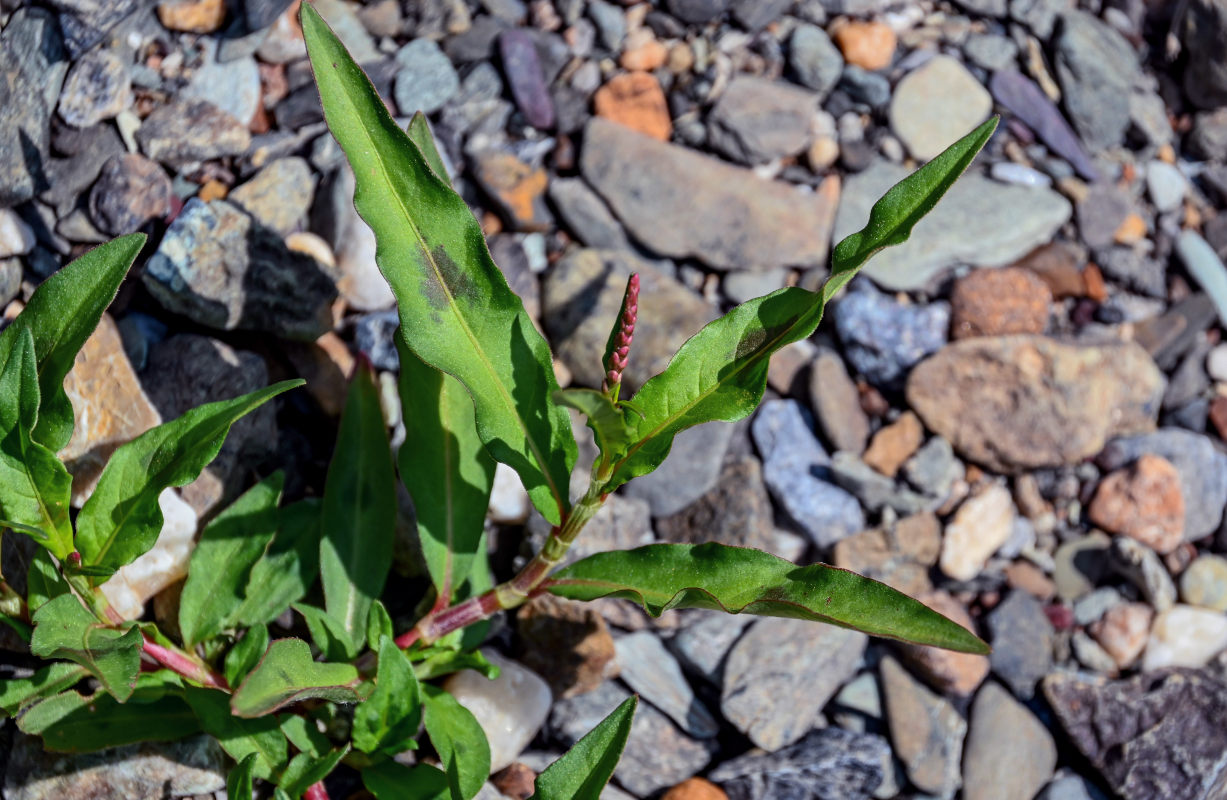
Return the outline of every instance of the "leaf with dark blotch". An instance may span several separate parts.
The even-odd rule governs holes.
[[[546,584],[549,592],[572,600],[591,600],[611,596],[634,600],[655,617],[669,609],[695,607],[766,616],[776,616],[830,623],[878,636],[965,652],[985,654],[990,648],[974,634],[921,603],[889,587],[846,570],[822,564],[799,567],[790,562],[760,551],[712,543],[700,545],[650,545],[627,551],[599,553],[562,569]]]
[[[304,384],[303,380],[289,380],[233,399],[206,404],[189,410],[176,419],[153,428],[117,449],[102,472],[96,488],[77,517],[77,546],[85,565],[120,568],[148,551],[155,543],[164,521],[157,497],[165,488],[182,486],[194,480],[219,451],[233,423],[280,393]]]
[[[422,553],[438,596],[449,602],[468,577],[476,560],[486,558],[481,548],[484,522],[496,466],[482,444],[475,427],[473,402],[468,392],[456,379],[429,366],[412,353],[398,337],[397,346],[401,365],[399,385],[406,436],[398,454],[399,474],[414,501]]]
[[[638,697],[632,696],[622,703],[591,731],[585,735],[566,753],[546,768],[536,779],[535,792],[529,800],[599,800],[601,793],[615,770],[630,733]]]
[[[123,631],[104,625],[82,605],[74,594],[62,594],[46,603],[33,614],[34,630],[30,645],[31,653],[42,658],[67,659],[83,666],[112,694],[122,701],[132,695],[139,672],[142,635],[135,626]]]
[[[412,136],[398,127],[377,92],[315,10],[304,3],[301,21],[328,126],[351,162],[356,177],[355,206],[376,234],[376,259],[397,300],[402,335],[410,348],[425,362],[452,375],[468,389],[475,407],[476,427],[491,456],[517,470],[536,508],[555,525],[569,508],[568,485],[576,450],[567,412],[550,400],[557,387],[549,348],[489,254],[480,227],[463,200],[431,164]]]
[[[231,710],[236,716],[251,718],[273,713],[291,703],[311,698],[318,698],[338,703],[351,703],[360,700],[356,688],[360,680],[357,669],[350,664],[318,663],[313,660],[309,647],[305,641],[290,638],[273,641],[258,664],[247,676],[231,697]]]
[[[449,694],[434,686],[423,685],[424,720],[427,733],[443,765],[452,800],[471,800],[481,789],[490,772],[490,750],[484,732],[471,713]]]

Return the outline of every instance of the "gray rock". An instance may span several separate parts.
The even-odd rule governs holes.
[[[640,275],[640,312],[624,381],[629,390],[637,390],[649,377],[662,371],[681,345],[717,314],[715,310],[680,283],[628,252],[604,250],[572,250],[545,274],[542,297],[544,321],[558,356],[570,367],[580,385],[599,387],[605,375],[601,363],[610,330],[618,314],[628,278],[634,271]]]
[[[296,229],[306,217],[314,197],[316,179],[307,161],[299,157],[292,156],[273,161],[263,168],[251,178],[234,189],[227,198],[231,202],[242,207],[259,222],[285,236]]]
[[[136,744],[83,754],[71,754],[46,751],[40,739],[17,732],[14,739],[3,783],[5,797],[11,800],[81,800],[104,797],[147,798],[168,796],[179,797],[212,793],[224,789],[227,758],[213,737],[199,735],[173,742]]]
[[[1127,680],[1113,681],[1057,672],[1044,680],[1043,691],[1067,735],[1124,800],[1140,800],[1163,797],[1209,800],[1222,797],[1227,789],[1227,730],[1221,723],[1227,711],[1227,687],[1204,671],[1179,668],[1146,673]]]
[[[1163,299],[1167,296],[1166,273],[1165,264],[1136,247],[1110,247],[1098,249],[1095,254],[1096,260],[1104,275],[1132,290],[1150,297]]]
[[[683,735],[666,716],[648,704],[639,704],[623,755],[614,773],[615,781],[636,795],[644,796],[676,784],[698,772],[710,761],[713,749],[710,744],[693,740]],[[550,718],[550,727],[559,743],[569,748],[631,694],[612,682],[607,682],[594,691],[555,703]]]
[[[825,549],[842,539],[864,529],[864,515],[856,498],[829,481],[830,459],[814,436],[795,401],[773,400],[762,404],[753,420],[751,428],[754,441],[764,462],[764,479],[778,505],[819,548]]]
[[[1150,605],[1160,613],[1172,607],[1177,600],[1177,589],[1161,558],[1155,551],[1138,541],[1124,536],[1118,536],[1113,539],[1109,552],[1109,560],[1114,571],[1136,586]]]
[[[582,175],[608,203],[635,238],[657,253],[672,257],[694,257],[719,270],[825,265],[835,202],[835,184],[825,184],[812,194],[778,181],[764,181],[752,172],[684,148],[663,143],[617,124],[596,118],[587,123],[581,162]]]
[[[499,38],[499,47],[502,65],[512,96],[526,121],[535,128],[546,130],[555,126],[555,110],[546,83],[546,79],[533,37],[525,30],[513,29],[502,33]]]
[[[1147,163],[1146,176],[1148,193],[1157,210],[1162,213],[1172,211],[1179,207],[1188,189],[1188,183],[1179,169],[1170,164],[1158,160]]]
[[[1133,209],[1131,200],[1126,193],[1112,183],[1102,182],[1092,185],[1084,197],[1077,205],[1076,216],[1082,240],[1091,248],[1104,248],[1113,244],[1116,231]]]
[[[205,101],[232,116],[245,126],[250,124],[261,105],[262,86],[258,67],[255,59],[249,56],[224,62],[208,63],[196,71],[188,85],[181,91],[181,96]]]
[[[1039,245],[1049,242],[1056,231],[1071,217],[1072,209],[1068,201],[1051,189],[1000,184],[975,173],[963,175],[931,213],[915,227],[908,243],[879,252],[866,266],[863,272],[886,290],[911,290],[921,288],[954,265],[1001,266],[1012,263]],[[835,242],[864,227],[874,202],[909,173],[904,167],[880,160],[846,181],[835,222]]]
[[[946,345],[950,316],[950,306],[943,301],[922,305],[905,305],[878,291],[865,281],[858,281],[843,299],[836,303],[833,310],[836,331],[844,345],[846,356],[855,369],[871,383],[888,388],[897,388],[902,385],[911,367]]]
[[[935,157],[986,119],[992,110],[992,97],[976,78],[956,59],[939,54],[904,76],[896,86],[890,102],[889,117],[891,128],[915,158],[926,161]]]
[[[541,298],[539,282],[530,264],[529,257],[525,247],[527,241],[508,234],[498,234],[488,239],[488,245],[493,259],[507,281],[510,289],[523,301],[525,309],[531,318],[539,322],[541,315]]]
[[[696,544],[712,542],[771,551],[775,545],[772,507],[762,476],[761,463],[750,455],[728,460],[712,489],[676,514],[659,519],[656,524],[657,533],[663,541]]]
[[[58,106],[59,115],[72,126],[84,128],[113,117],[128,107],[132,101],[131,82],[127,63],[111,50],[99,48],[90,51],[75,62],[69,71],[63,85]]]
[[[59,82],[66,66],[60,38],[52,15],[36,7],[26,7],[15,12],[0,34],[0,108],[6,110],[0,116],[0,208],[22,204],[49,186],[45,169],[50,153],[48,130],[52,108],[59,93]],[[55,90],[49,99],[45,87]]]
[[[720,16],[729,8],[731,0],[668,0],[667,5],[669,12],[684,22],[692,24],[700,24],[708,22]]]
[[[1033,130],[1037,135],[1052,151],[1068,161],[1081,176],[1090,181],[1098,180],[1098,171],[1089,155],[1059,110],[1035,82],[1014,69],[1003,69],[994,73],[989,82],[989,88],[996,100]],[[1045,0],[1038,0],[1037,5],[1041,5]],[[1059,3],[1067,0],[1054,0]]]
[[[137,0],[53,0],[50,4],[58,14],[58,19],[65,46],[71,58],[75,60],[104,38],[112,28],[137,8],[139,4]]]
[[[600,0],[590,0],[586,5],[586,13],[596,26],[600,36],[601,44],[608,50],[612,52],[620,52],[626,35],[626,21],[622,10],[616,5]]]
[[[842,358],[834,351],[828,348],[820,348],[811,365],[809,387],[809,396],[819,428],[834,449],[860,455],[864,453],[870,433],[870,423],[867,415],[861,407],[857,387],[849,376]]]
[[[970,726],[963,761],[963,799],[968,800],[1030,800],[1052,777],[1057,759],[1056,746],[1052,736],[1041,722],[1026,708],[995,683],[986,682],[977,694],[970,711]]]
[[[680,665],[655,634],[649,631],[642,631],[619,638],[615,643],[621,679],[633,690],[666,714],[687,733],[696,738],[713,738],[720,728],[705,706],[695,698],[693,690],[683,676]]]
[[[891,84],[884,75],[866,70],[853,64],[845,64],[837,87],[846,93],[854,102],[863,104],[871,109],[876,110],[884,108],[891,99]]]
[[[329,25],[346,49],[357,63],[363,65],[380,60],[382,56],[372,36],[368,33],[357,13],[360,4],[347,0],[315,0],[314,7]]]
[[[1129,98],[1132,87],[1140,76],[1139,64],[1132,47],[1122,35],[1092,15],[1081,11],[1071,11],[1063,15],[1054,40],[1056,77],[1062,89],[1064,103],[1074,127],[1091,150],[1100,150],[1121,144],[1130,121]]]
[[[800,24],[796,28],[789,40],[788,65],[801,84],[817,92],[820,98],[824,98],[836,84],[841,76],[844,64],[842,54],[822,28],[816,25]]]
[[[104,233],[117,236],[135,232],[151,220],[163,217],[171,210],[172,181],[160,165],[137,153],[114,156],[106,162],[98,179],[89,195],[89,209],[92,222]]]
[[[816,95],[783,82],[748,76],[738,76],[731,81],[708,116],[708,142],[711,147],[736,161],[747,164],[765,163],[774,159],[799,154],[808,143],[812,118],[817,110],[818,100]]]
[[[757,31],[776,21],[793,5],[792,0],[733,0],[732,15],[746,30]]]
[[[1202,108],[1211,109],[1227,105],[1227,60],[1224,56],[1222,44],[1227,37],[1227,5],[1219,0],[1192,0],[1188,5],[1180,26],[1181,37],[1188,56],[1184,72],[1184,89],[1194,104]]]
[[[857,734],[837,728],[822,728],[811,732],[799,742],[778,752],[765,754],[749,753],[726,762],[711,772],[710,779],[721,785],[731,800],[868,800],[885,781],[890,762],[890,747],[884,738],[871,734]]]
[[[443,107],[460,89],[459,77],[451,62],[434,41],[419,37],[410,41],[396,53],[395,60],[399,66],[394,83],[394,98],[401,115],[410,115],[418,110],[428,115]]]
[[[1208,437],[1177,428],[1165,428],[1153,433],[1114,439],[1106,446],[1097,463],[1107,472],[1130,464],[1144,453],[1158,455],[1170,461],[1180,473],[1182,493],[1185,505],[1185,540],[1195,541],[1209,535],[1218,529],[1227,500],[1227,456],[1219,451]]]
[[[683,431],[675,437],[669,455],[654,472],[636,479],[623,490],[627,496],[642,499],[650,505],[654,517],[666,517],[680,512],[712,490],[720,476],[723,459],[733,433],[733,426],[720,422],[708,422]]]
[[[970,13],[985,16],[1004,18],[1007,14],[1007,0],[955,0],[955,5]]]
[[[1123,602],[1122,596],[1116,588],[1109,586],[1100,587],[1077,599],[1072,606],[1075,624],[1086,626],[1100,619],[1107,611]]]
[[[944,500],[949,494],[955,482],[963,478],[965,471],[963,464],[955,457],[952,445],[943,436],[933,436],[903,465],[903,475],[907,482],[923,493]]]
[[[1059,775],[1037,796],[1035,800],[1109,800],[1095,786],[1079,775],[1069,774]]]
[[[848,452],[836,452],[833,457],[829,470],[834,483],[854,495],[869,512],[877,513],[888,507],[901,516],[909,516],[937,506],[934,501],[896,484],[894,480],[880,473],[863,462],[858,456]]]
[[[357,349],[367,357],[375,367],[381,370],[399,371],[399,358],[395,343],[395,334],[399,324],[399,314],[394,310],[364,314],[358,317],[354,325],[354,343]]]
[[[63,216],[77,207],[80,195],[88,191],[110,158],[128,153],[123,142],[113,125],[102,123],[88,129],[80,130],[65,126],[60,129],[55,137],[54,149],[66,157],[52,158],[43,164],[44,173],[49,184],[38,196],[41,201],[54,208],[57,215]],[[68,138],[62,134],[70,130],[74,135]]]
[[[616,250],[630,250],[631,246],[624,230],[603,200],[581,178],[556,178],[550,182],[548,189],[549,198],[564,223],[579,241],[592,248]]]
[[[337,293],[333,280],[312,257],[286,249],[281,237],[227,202],[215,201],[206,205],[194,197],[187,203],[148,262],[143,277],[146,287],[168,310],[183,314],[202,324],[222,330],[257,330],[292,339],[313,340],[332,328],[331,304]]]
[[[1206,554],[1198,557],[1193,561],[1180,577],[1180,597],[1186,603],[1200,607],[1227,612],[1227,559],[1217,555]]]
[[[1001,35],[973,33],[964,44],[963,49],[968,59],[977,66],[990,71],[997,71],[1014,66],[1018,57],[1018,47],[1013,40]]]
[[[1213,301],[1221,321],[1227,321],[1227,267],[1205,240],[1194,231],[1187,230],[1180,233],[1176,241],[1176,250],[1193,278],[1200,284]]]
[[[887,657],[880,664],[883,700],[895,753],[906,766],[909,780],[918,788],[928,794],[947,800],[953,797],[961,782],[960,763],[967,723],[947,701],[935,694],[910,675],[895,659]]]
[[[646,501],[619,493],[609,497],[603,507],[584,529],[584,534],[569,549],[562,563],[567,565],[599,552],[631,549],[655,542],[651,521],[650,507]],[[531,513],[527,526],[533,551],[541,550],[552,526],[534,509]],[[588,483],[584,475],[584,487]]]
[[[721,707],[724,717],[757,745],[769,751],[774,751],[798,741],[820,722],[822,708],[856,672],[869,637],[860,632],[803,620],[768,617],[756,621],[741,637],[728,654],[723,677]]]
[[[1010,18],[1028,27],[1041,39],[1046,41],[1050,37],[1056,21],[1060,14],[1074,6],[1073,0],[1010,0],[1009,5]]]
[[[703,678],[713,685],[717,685],[721,682],[725,658],[745,628],[755,619],[747,614],[729,615],[723,612],[702,612],[702,618],[689,624],[668,641],[667,645],[687,670]]]
[[[737,271],[724,274],[721,280],[721,289],[725,296],[733,302],[738,304],[764,296],[786,285],[790,276],[789,271],[783,268],[756,271]]]
[[[1013,590],[987,617],[993,651],[989,657],[992,671],[1009,686],[1016,696],[1025,700],[1033,696],[1037,684],[1052,667],[1054,630],[1039,601],[1025,591]]]
[[[1210,160],[1220,162],[1227,161],[1227,107],[1210,112],[1199,113],[1194,118],[1194,124],[1185,142],[1188,153]]]
[[[177,99],[154,110],[143,122],[135,136],[144,154],[153,160],[173,165],[243,154],[251,144],[251,137],[246,127],[233,117],[204,100]]]
[[[1136,87],[1130,96],[1130,117],[1131,121],[1130,136],[1153,147],[1174,143],[1174,133],[1167,115],[1167,109],[1164,100],[1157,93]]]

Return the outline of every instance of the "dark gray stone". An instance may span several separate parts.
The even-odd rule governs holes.
[[[1194,118],[1194,124],[1186,140],[1186,147],[1191,155],[1219,162],[1227,161],[1227,107],[1215,111],[1199,113]],[[1227,197],[1227,190],[1219,193]],[[1217,181],[1221,183],[1227,186],[1227,181]]]
[[[1167,294],[1166,268],[1164,263],[1140,250],[1132,247],[1110,247],[1097,249],[1095,259],[1105,276],[1130,289],[1150,297],[1165,299]]]
[[[903,475],[907,482],[923,493],[944,500],[949,494],[955,482],[964,477],[965,469],[962,463],[955,457],[952,445],[943,436],[933,436],[903,465]]]
[[[599,34],[601,43],[606,49],[612,52],[620,52],[626,33],[626,23],[623,10],[614,4],[600,0],[591,0],[587,4],[587,15],[594,23]]]
[[[833,349],[822,347],[818,351],[811,365],[809,387],[810,400],[819,427],[828,443],[835,449],[859,455],[864,454],[870,433],[870,421],[860,403],[859,391],[849,375],[842,359]]]
[[[64,38],[64,44],[72,59],[76,59],[104,38],[109,31],[124,18],[137,9],[140,4],[138,0],[51,0],[50,4],[58,13],[60,28]]]
[[[399,371],[399,359],[395,342],[395,334],[399,324],[399,317],[395,309],[365,314],[357,318],[354,327],[354,342],[357,349],[367,357],[376,368],[389,371]]]
[[[1053,662],[1053,644],[1054,630],[1039,601],[1025,591],[1013,590],[987,617],[993,651],[989,658],[992,670],[1009,686],[1016,696],[1026,700],[1033,696],[1036,685],[1049,671]]]
[[[946,302],[936,302],[925,305],[903,305],[875,289],[866,281],[860,280],[848,294],[833,307],[836,331],[844,345],[846,358],[860,374],[875,385],[893,389],[901,387],[910,368],[945,345],[949,329],[950,309]]]
[[[172,165],[242,154],[247,150],[251,143],[250,133],[238,120],[205,101],[177,99],[154,110],[144,121],[136,134],[136,138],[145,154],[153,160]]]
[[[955,5],[970,13],[977,15],[1004,18],[1007,14],[1007,0],[955,0]]]
[[[809,140],[811,123],[819,100],[814,94],[782,82],[749,76],[739,76],[732,80],[708,116],[708,142],[711,147],[736,161],[747,164],[763,163],[778,158],[795,155],[804,149]]]
[[[630,243],[623,228],[603,200],[581,178],[556,178],[550,182],[548,190],[550,199],[563,222],[577,239],[589,247],[615,250],[631,248]]]
[[[520,28],[503,32],[499,38],[499,49],[503,71],[515,102],[527,122],[537,129],[545,130],[553,127],[556,119],[554,108],[534,39],[531,35]]]
[[[26,7],[14,13],[0,35],[0,108],[5,109],[0,115],[0,207],[11,207],[24,202],[49,187],[46,165],[50,154],[48,128],[52,106],[59,91],[57,74],[62,77],[63,49],[53,16],[36,7]],[[48,98],[46,88],[50,79],[54,93]]]
[[[70,147],[65,147],[67,136],[59,135],[53,137],[53,148],[67,157],[52,158],[44,164],[45,173],[49,186],[38,196],[41,201],[55,208],[57,215],[64,216],[77,206],[80,195],[89,189],[98,177],[103,167],[112,157],[125,155],[127,151],[120,136],[112,124],[102,123],[85,130],[79,130],[62,125],[60,131],[71,131],[78,135],[73,137]]]
[[[704,616],[696,622],[691,622],[666,643],[687,670],[703,678],[713,685],[720,685],[725,658],[745,628],[755,619],[747,614],[731,615],[721,612],[698,610]]]
[[[488,245],[493,259],[507,281],[509,287],[522,301],[528,314],[533,320],[541,321],[541,296],[538,278],[532,270],[524,244],[517,237],[507,234],[498,234],[489,238]]]
[[[1092,185],[1086,195],[1076,206],[1076,216],[1082,241],[1092,248],[1106,248],[1113,244],[1116,231],[1133,209],[1131,201],[1127,194],[1110,182],[1100,182]]]
[[[1102,150],[1122,143],[1130,121],[1129,101],[1130,91],[1140,75],[1138,61],[1132,47],[1122,35],[1092,15],[1081,11],[1070,11],[1062,16],[1054,40],[1056,76],[1061,86],[1064,103],[1073,124],[1084,142],[1093,150]]]
[[[838,82],[842,73],[844,65],[842,54],[822,28],[816,25],[799,24],[789,39],[788,58],[788,65],[799,82],[818,93],[820,97],[825,97]]]
[[[837,728],[823,728],[813,731],[796,744],[774,753],[744,755],[720,765],[709,776],[711,780],[721,785],[731,800],[868,800],[883,782],[890,763],[890,747],[884,738],[871,734],[857,734]]]
[[[772,507],[763,481],[761,463],[751,455],[729,460],[712,489],[678,513],[658,520],[656,526],[658,537],[667,542],[697,544],[712,542],[772,551],[775,543]]]
[[[684,22],[692,24],[702,24],[713,20],[720,16],[728,10],[732,0],[668,0],[667,7],[672,14]]]
[[[170,211],[172,192],[171,180],[160,165],[138,154],[133,153],[113,157],[106,162],[89,196],[90,217],[95,225],[102,231],[113,236],[119,236],[137,231],[149,221],[163,217]]]
[[[1219,0],[1190,0],[1182,20],[1181,31],[1183,43],[1187,54],[1184,75],[1184,86],[1186,93],[1194,104],[1202,108],[1211,109],[1227,105],[1227,55],[1223,46],[1227,38],[1227,4]]]
[[[885,76],[875,72],[871,72],[851,64],[845,64],[838,85],[854,102],[861,103],[875,110],[885,107],[890,102],[891,90],[889,81]]]
[[[779,19],[792,4],[792,0],[733,0],[732,7],[733,17],[746,29],[752,31],[758,31]]]
[[[1215,800],[1227,796],[1227,730],[1221,722],[1227,713],[1227,687],[1203,671],[1181,668],[1156,671],[1118,682],[1059,672],[1044,679],[1044,694],[1069,737],[1124,800],[1148,800],[1161,797]]]

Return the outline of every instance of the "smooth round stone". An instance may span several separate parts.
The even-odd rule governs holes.
[[[1217,555],[1207,554],[1199,557],[1193,561],[1180,577],[1180,596],[1183,601],[1191,605],[1227,613],[1227,559]]]
[[[548,684],[535,673],[525,667],[490,650],[483,650],[483,655],[500,669],[499,677],[491,681],[473,670],[464,670],[451,676],[444,685],[445,690],[474,715],[489,741],[491,754],[491,773],[499,771],[513,762],[533,739],[544,723],[550,710],[552,697]]]
[[[1159,212],[1169,212],[1179,208],[1188,187],[1186,179],[1179,169],[1172,165],[1162,161],[1153,161],[1148,164],[1146,169],[1147,189],[1151,200]]]
[[[992,109],[992,97],[980,83],[959,61],[947,56],[937,56],[900,79],[890,103],[889,118],[891,129],[904,143],[913,156],[921,160],[932,159],[987,118]]]
[[[1219,344],[1210,350],[1206,362],[1206,369],[1211,378],[1217,381],[1223,382],[1227,382],[1227,344]]]
[[[1053,180],[1047,175],[1035,169],[1024,165],[1006,161],[994,163],[990,169],[990,174],[993,179],[1006,183],[1032,187],[1050,187]]]
[[[0,208],[0,258],[8,258],[29,253],[36,243],[34,231],[11,209]]]
[[[1227,615],[1217,611],[1185,605],[1176,605],[1157,616],[1152,626],[1150,639],[1143,657],[1142,667],[1145,672],[1172,666],[1202,667],[1227,647]]]
[[[420,37],[411,41],[396,53],[395,60],[401,66],[395,77],[394,97],[401,115],[409,115],[416,111],[428,114],[439,110],[460,88],[459,77],[451,62],[434,41]]]
[[[530,511],[529,497],[516,472],[505,464],[497,463],[488,509],[492,521],[501,524],[520,524],[526,520]]]

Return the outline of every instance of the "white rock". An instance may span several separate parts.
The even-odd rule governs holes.
[[[1150,671],[1170,666],[1203,667],[1217,654],[1227,648],[1227,615],[1216,611],[1179,604],[1156,616],[1142,661],[1143,671]]]
[[[1034,187],[1049,187],[1052,183],[1051,177],[1031,167],[1007,161],[993,163],[990,169],[991,177],[1001,182]]]
[[[152,549],[118,571],[100,587],[103,594],[124,620],[136,619],[144,613],[144,605],[147,600],[186,575],[198,523],[197,513],[174,490],[168,488],[159,495],[158,502],[164,517],[164,522],[156,543]]]
[[[1157,210],[1161,212],[1169,212],[1178,208],[1182,202],[1187,188],[1187,182],[1184,176],[1177,167],[1162,161],[1153,161],[1148,164],[1146,173],[1148,193]]]
[[[1206,362],[1206,369],[1211,378],[1217,381],[1223,382],[1227,382],[1227,344],[1219,344],[1210,350]]]
[[[989,557],[1010,539],[1015,516],[1015,509],[1010,493],[1005,487],[995,484],[962,504],[945,530],[940,559],[940,566],[943,573],[956,580],[970,580],[980,573]]]
[[[35,237],[32,229],[11,209],[0,208],[0,258],[8,258],[29,253],[35,244]]]
[[[374,233],[364,220],[358,215],[351,202],[342,203],[342,213],[346,216],[337,223],[338,237],[335,243],[336,260],[340,275],[337,284],[338,291],[353,308],[360,311],[376,311],[391,307],[396,300],[387,282],[379,271],[375,258],[376,242]],[[349,167],[344,167],[344,191],[347,197],[353,197],[353,176]]]
[[[443,687],[474,715],[487,737],[491,751],[491,773],[497,772],[512,763],[532,740],[545,722],[552,703],[551,692],[543,679],[525,667],[490,650],[482,650],[484,656],[500,668],[500,676],[492,682],[473,670],[464,670],[450,677]]]
[[[489,503],[489,515],[493,522],[504,524],[521,524],[527,519],[530,509],[529,497],[517,473],[509,466],[500,462],[496,466],[496,470]]]

